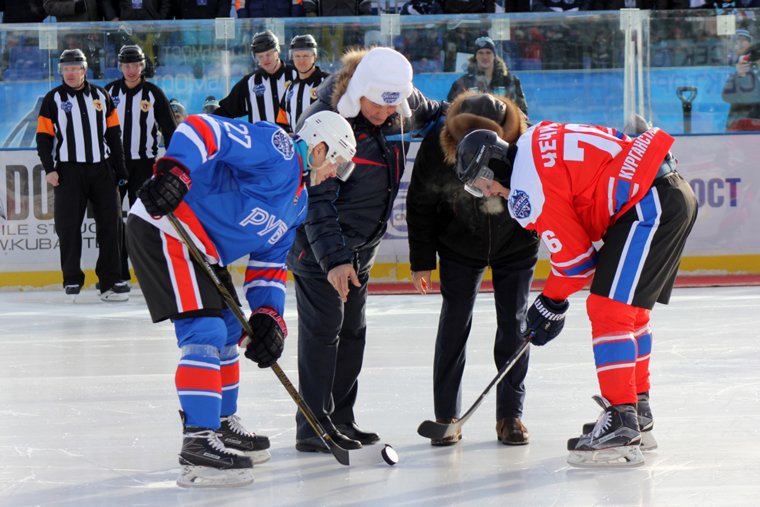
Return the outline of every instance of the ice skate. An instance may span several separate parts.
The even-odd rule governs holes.
[[[629,405],[610,405],[608,401],[600,396],[592,397],[604,409],[591,431],[579,437],[568,439],[568,448],[570,452],[567,461],[571,465],[581,467],[623,467],[638,466],[645,462],[640,448],[641,436],[636,415],[636,409]]]
[[[70,302],[75,303],[79,294],[81,290],[81,285],[64,285],[64,291],[67,297]]]
[[[223,444],[228,448],[239,450],[250,456],[254,464],[261,464],[271,459],[271,455],[269,451],[270,443],[268,437],[247,431],[242,425],[239,417],[235,415],[221,418],[221,426],[217,433]]]
[[[100,299],[105,302],[123,302],[129,300],[130,287],[128,283],[123,281],[115,283],[112,287],[104,292],[100,292],[99,295]],[[96,284],[96,289],[100,290],[99,284]]]
[[[637,418],[641,435],[641,440],[640,451],[646,452],[655,450],[658,446],[653,433],[653,418],[649,403],[649,393],[638,393],[637,414]],[[582,432],[584,435],[592,432],[596,422],[583,424]]]
[[[225,447],[214,430],[203,428],[195,428],[189,427],[185,429],[182,448],[179,458],[179,462],[182,467],[177,483],[180,487],[211,487],[242,486],[250,484],[254,481],[252,469],[253,464],[250,458],[240,451]]]

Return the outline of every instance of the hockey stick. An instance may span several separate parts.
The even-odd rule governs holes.
[[[233,297],[222,283],[207,260],[195,245],[182,224],[173,213],[167,213],[167,217],[194,259],[202,268],[214,285],[249,337],[253,336],[253,331],[242,311]],[[337,445],[319,422],[310,408],[276,361],[271,368],[279,380],[303,414],[314,431],[322,440],[339,463],[346,466],[350,465],[348,451]]]
[[[492,388],[501,381],[512,368],[529,347],[530,340],[525,340],[518,350],[514,353],[504,366],[499,371],[496,376],[489,384],[470,408],[466,412],[463,416],[454,422],[448,424],[427,420],[422,422],[419,426],[417,431],[420,436],[431,439],[439,440],[454,435],[461,430],[462,426],[472,415],[480,405]]]

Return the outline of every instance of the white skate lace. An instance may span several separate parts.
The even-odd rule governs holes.
[[[611,415],[609,411],[605,410],[602,413],[596,423],[592,432],[592,438],[595,439],[602,435],[605,431],[609,429],[611,425],[612,419]]]
[[[247,430],[243,427],[239,417],[235,415],[232,415],[225,418],[228,424],[228,428],[234,433],[242,436],[253,437],[256,436]]]
[[[212,430],[204,430],[202,431],[189,433],[185,433],[185,436],[196,438],[202,438],[206,439],[212,448],[216,451],[226,454],[237,454],[231,450],[226,447],[219,438],[217,433]]]

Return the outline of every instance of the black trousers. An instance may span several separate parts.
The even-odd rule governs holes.
[[[55,229],[59,239],[61,264],[63,275],[63,285],[84,285],[85,276],[81,269],[81,256],[83,240],[81,229],[87,207],[88,201],[91,203],[96,227],[96,237],[99,253],[95,269],[102,292],[110,289],[120,278],[119,254],[120,242],[119,236],[121,217],[115,178],[108,164],[104,162],[96,164],[70,163],[60,163],[56,168],[59,175],[59,185],[54,188],[54,219]]]
[[[129,208],[133,205],[137,199],[137,192],[144,183],[152,176],[155,159],[139,159],[135,160],[126,160],[126,166],[128,174],[128,184],[119,188],[120,200],[121,205],[128,194]],[[120,244],[121,280],[130,280],[131,276],[129,270],[127,244],[122,220],[120,227]]]
[[[328,417],[337,424],[355,421],[353,409],[358,394],[358,377],[362,367],[365,346],[366,330],[365,311],[369,273],[359,273],[361,288],[349,284],[350,290],[345,305],[326,277],[312,278],[294,275],[298,315],[298,359],[299,389],[303,398],[319,420]],[[297,440],[315,436],[313,431],[303,415],[299,411],[296,416],[297,426]]]
[[[446,259],[440,259],[441,292],[443,300],[435,346],[434,365],[434,408],[436,418],[451,418],[461,416],[461,402],[462,380],[466,357],[466,346],[473,320],[473,309],[485,269],[471,267]],[[501,368],[522,343],[520,326],[526,317],[530,287],[537,258],[533,257],[510,264],[492,267],[492,275],[497,323],[493,353],[497,370]],[[525,393],[524,380],[527,374],[529,359],[529,350],[518,361],[496,388],[496,419],[522,416]]]

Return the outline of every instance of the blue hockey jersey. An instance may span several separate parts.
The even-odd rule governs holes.
[[[192,115],[177,127],[164,157],[175,160],[188,169],[192,180],[191,188],[174,214],[183,223],[197,245],[213,263],[219,262],[226,265],[245,255],[249,256],[245,279],[246,298],[252,309],[267,305],[283,313],[287,272],[285,260],[295,235],[295,230],[305,219],[307,208],[307,194],[303,177],[304,164],[293,139],[276,125],[266,122],[251,123],[209,115]],[[139,200],[130,211],[175,237],[176,233],[166,217],[156,219],[148,215]]]

